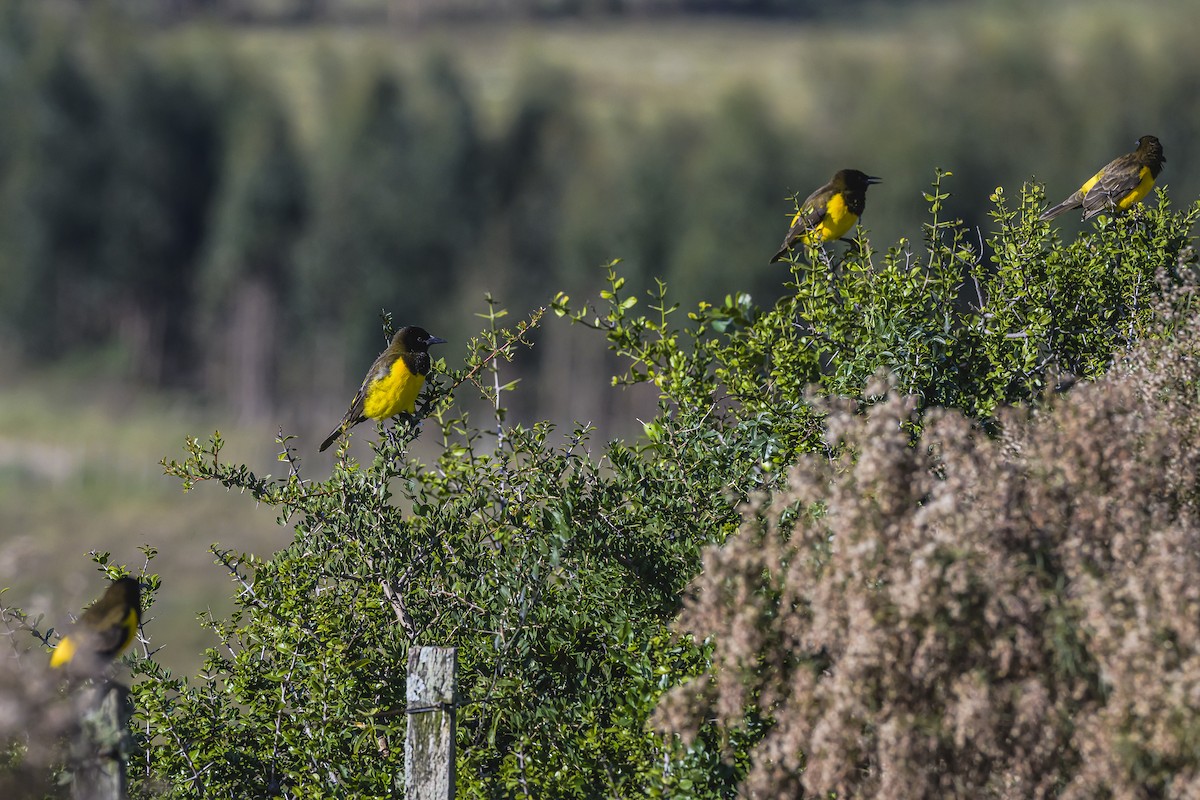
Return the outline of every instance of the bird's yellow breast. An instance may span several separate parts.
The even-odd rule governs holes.
[[[1120,210],[1127,210],[1146,196],[1154,185],[1155,181],[1154,177],[1149,167],[1143,166],[1139,172],[1140,182],[1131,192],[1119,201],[1117,205]]]
[[[838,193],[833,195],[827,203],[825,213],[818,224],[801,238],[806,244],[815,245],[825,241],[834,241],[844,236],[853,226],[858,218],[848,207],[842,194]],[[801,215],[797,214],[793,221],[793,225]]]
[[[424,376],[411,372],[402,358],[397,358],[388,373],[370,384],[364,400],[363,416],[373,419],[385,419],[402,412],[415,413],[415,402],[425,380]]]

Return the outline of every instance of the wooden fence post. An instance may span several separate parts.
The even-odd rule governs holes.
[[[132,714],[128,688],[118,683],[103,680],[80,694],[79,728],[72,750],[72,780],[71,795],[74,800],[124,800],[127,796],[127,781],[126,760],[132,748],[129,724]]]
[[[455,648],[413,647],[409,650],[406,692],[407,698],[407,726],[405,744],[405,797],[409,800],[452,800],[455,796],[455,715],[457,656]]]

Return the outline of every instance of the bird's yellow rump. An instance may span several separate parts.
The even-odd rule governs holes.
[[[50,664],[52,668],[68,667],[71,672],[83,675],[96,675],[134,641],[140,621],[140,582],[130,577],[124,577],[112,583],[103,596],[86,610],[67,634],[58,643],[51,655]]]
[[[866,192],[869,186],[881,182],[882,178],[874,177],[853,169],[842,169],[837,172],[829,182],[812,193],[800,204],[781,247],[770,263],[775,263],[785,258],[790,250],[800,243],[812,246],[839,239],[853,227],[864,212]]]
[[[1124,212],[1143,199],[1152,189],[1165,161],[1161,144],[1155,136],[1146,135],[1138,138],[1136,151],[1116,158],[1105,166],[1089,179],[1072,195],[1060,203],[1046,210],[1039,218],[1044,221],[1053,219],[1069,210],[1082,207],[1085,211],[1082,219],[1086,220],[1102,212]]]
[[[405,326],[395,333],[388,348],[378,356],[368,371],[356,395],[338,427],[334,429],[320,446],[319,451],[323,452],[346,430],[368,419],[385,419],[402,412],[415,413],[415,401],[431,368],[431,359],[427,349],[432,345],[447,342],[416,326]]]

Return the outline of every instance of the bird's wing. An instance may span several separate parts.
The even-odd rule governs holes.
[[[81,629],[86,632],[87,649],[93,653],[106,654],[114,654],[121,649],[129,636],[128,623],[133,610],[123,604],[106,610],[94,618],[89,619],[87,613],[81,620]],[[79,635],[79,630],[71,634],[73,638]],[[136,627],[136,615],[133,623]]]
[[[105,655],[116,656],[136,634],[136,623],[131,627],[128,613],[121,622],[97,633],[97,641],[96,651]]]
[[[788,234],[788,241],[798,237],[809,231],[813,230],[821,221],[825,215],[829,199],[833,192],[833,184],[826,184],[809,195],[800,206]]]
[[[1084,194],[1083,203],[1086,219],[1115,206],[1119,201],[1135,189],[1142,180],[1141,167],[1133,154],[1117,158],[1102,170],[1093,186]]]
[[[368,377],[364,382],[357,392],[343,418],[339,426],[340,429],[344,430],[347,423],[355,424],[363,418],[363,414],[367,388],[373,378]]]
[[[777,254],[771,259],[772,263],[776,262],[785,257],[789,249],[794,246],[801,237],[818,226],[826,213],[828,202],[834,191],[832,183],[828,183],[812,193],[799,205],[799,209],[794,216],[788,232],[783,241]]]
[[[344,423],[356,424],[364,419],[364,408],[368,390],[373,383],[386,377],[389,373],[394,361],[387,350],[379,355],[371,366],[363,380],[342,421]]]

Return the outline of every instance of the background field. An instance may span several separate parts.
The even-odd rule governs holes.
[[[684,304],[746,290],[768,305],[781,275],[765,263],[783,233],[792,192],[806,193],[844,165],[883,175],[863,218],[877,248],[920,241],[924,191],[936,166],[952,170],[950,213],[987,229],[987,197],[997,185],[1012,193],[1033,177],[1061,196],[1144,132],[1160,135],[1169,161],[1160,183],[1184,201],[1200,193],[1195,142],[1200,131],[1200,23],[1191,2],[929,3],[858,7],[843,16],[809,20],[726,17],[452,22],[418,27],[190,23],[155,28],[111,14],[83,14],[33,29],[28,81],[58,99],[22,107],[25,95],[5,84],[16,108],[31,109],[0,142],[5,228],[0,241],[0,512],[0,578],[12,601],[60,617],[96,594],[98,583],[84,554],[97,548],[136,564],[139,544],[156,546],[166,587],[150,630],[166,664],[190,668],[205,635],[188,619],[206,608],[224,609],[225,577],[206,551],[211,542],[266,554],[289,541],[288,533],[246,499],[203,485],[185,497],[156,464],[178,452],[184,436],[223,431],[232,457],[264,472],[277,471],[275,432],[297,433],[309,469],[329,469],[314,447],[336,420],[379,344],[381,308],[453,340],[440,354],[454,367],[490,291],[517,316],[547,302],[559,288],[583,298],[599,289],[602,263],[620,257],[637,286],[661,275]],[[173,108],[184,86],[206,100],[162,114],[213,113],[214,187],[197,218],[201,240],[176,261],[148,256],[139,270],[96,267],[137,261],[138,247],[113,251],[113,196],[92,189],[88,170],[58,173],[91,152],[118,153],[139,168],[153,161],[157,139],[123,150],[141,128],[131,109]],[[634,435],[649,401],[609,387],[612,364],[599,341],[551,319],[534,350],[505,373],[524,382],[513,397],[514,419],[591,420],[607,435]],[[154,357],[121,324],[131,295],[147,309],[172,308]],[[67,88],[84,84],[123,127],[102,149]],[[256,279],[268,287],[268,314],[245,301]],[[47,68],[57,53],[73,54],[70,80]],[[159,275],[187,280],[136,298]],[[28,198],[59,182],[68,189],[31,207]],[[289,211],[278,185],[305,199],[300,212]],[[183,189],[171,185],[138,197],[178,198]],[[231,176],[266,176],[249,189]],[[163,74],[165,90],[139,94]],[[145,219],[145,209],[130,203],[129,220]],[[364,425],[353,452],[366,458]]]

